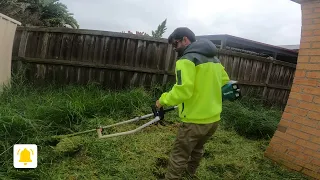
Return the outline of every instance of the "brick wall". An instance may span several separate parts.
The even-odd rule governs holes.
[[[294,81],[288,101],[277,130],[268,147],[265,153],[265,156],[280,164],[285,166],[290,169],[298,171],[314,178],[320,179],[320,1],[302,1],[301,0],[302,17],[302,26],[300,47],[297,68],[295,75]]]

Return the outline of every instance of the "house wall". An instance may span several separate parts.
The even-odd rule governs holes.
[[[295,1],[301,3],[302,15],[302,26],[300,47],[297,68],[289,98],[277,130],[268,147],[264,155],[268,157],[276,162],[289,168],[303,173],[316,179],[320,179],[320,1]]]

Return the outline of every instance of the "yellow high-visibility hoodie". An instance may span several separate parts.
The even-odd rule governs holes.
[[[161,105],[166,106],[173,106],[178,105],[179,115],[182,121],[187,123],[206,124],[215,122],[220,120],[220,116],[222,109],[222,86],[229,82],[229,77],[220,61],[216,56],[217,52],[217,48],[211,41],[204,39],[194,42],[185,48],[183,55],[176,61],[175,73],[176,75],[176,82],[172,89],[168,92],[163,93],[159,99]]]

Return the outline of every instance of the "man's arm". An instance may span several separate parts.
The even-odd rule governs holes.
[[[195,65],[192,61],[185,59],[181,59],[176,62],[176,82],[171,91],[163,93],[160,98],[159,101],[162,106],[166,105],[167,106],[172,106],[177,105],[192,97],[193,92],[194,88],[195,75],[196,73]]]

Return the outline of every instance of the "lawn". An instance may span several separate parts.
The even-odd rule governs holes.
[[[106,125],[130,119],[137,116],[151,113],[150,106],[154,104],[155,97],[167,88],[160,87],[147,90],[141,88],[119,91],[106,90],[94,85],[83,87],[79,86],[34,88],[30,85],[15,85],[10,89],[5,90],[0,96],[0,119],[2,126],[0,126],[0,179],[143,179],[156,179],[163,178],[166,171],[168,157],[179,126],[179,119],[176,111],[168,113],[162,123],[150,126],[135,134],[107,139],[97,139],[96,131],[84,135],[67,138],[57,141],[51,137],[55,135],[67,134],[95,128],[99,125]],[[265,150],[272,136],[281,117],[281,109],[274,107],[264,107],[257,99],[245,97],[241,100],[236,102],[224,102],[221,123],[216,133],[208,142],[202,162],[196,175],[201,179],[308,179],[301,174],[282,168],[263,156]],[[29,170],[13,168],[12,155],[13,150],[11,146],[16,143],[34,143],[38,145],[38,168]],[[105,133],[119,132],[135,128],[149,120],[143,120],[139,122],[108,129]]]

